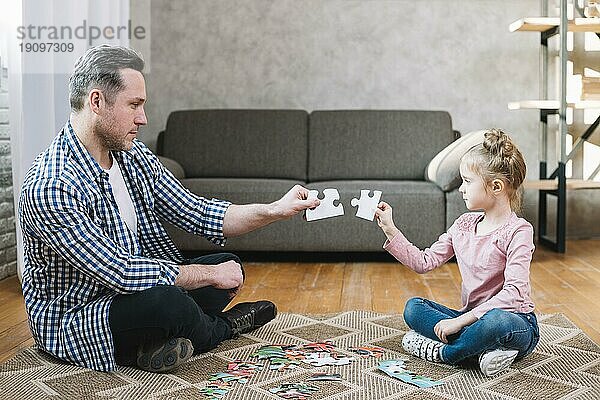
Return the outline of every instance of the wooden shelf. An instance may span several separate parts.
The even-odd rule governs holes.
[[[556,17],[526,17],[518,20],[510,24],[509,29],[510,32],[522,31],[543,32],[559,26],[560,22],[560,18]],[[600,18],[576,18],[568,22],[568,31],[575,32],[593,32],[600,33]]]
[[[547,190],[554,190],[558,189],[558,183],[557,178],[553,180],[525,180],[523,184],[524,189]],[[578,179],[567,179],[567,190],[594,189],[600,189],[600,182],[588,180]]]
[[[512,102],[508,103],[508,110],[531,109],[542,109],[546,110],[559,109],[561,103],[557,100],[528,100],[524,101]],[[567,103],[567,107],[578,109],[595,109],[600,108],[600,100],[584,100],[574,103]]]

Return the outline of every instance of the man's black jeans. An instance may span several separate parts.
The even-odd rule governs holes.
[[[120,365],[135,365],[137,357],[137,351],[140,346],[150,346],[162,343],[173,337],[184,337],[191,340],[195,353],[205,352],[215,347],[224,340],[231,338],[231,328],[219,315],[232,299],[230,291],[210,286],[188,291],[176,286],[159,285],[139,292],[124,295],[120,294],[115,297],[109,310],[109,321],[114,343],[116,363]],[[187,260],[186,264],[198,264],[213,265],[232,260],[242,264],[236,255],[229,253],[218,253]]]

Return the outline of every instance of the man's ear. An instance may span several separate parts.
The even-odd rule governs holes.
[[[499,179],[494,179],[493,181],[492,179],[491,186],[492,192],[496,195],[497,195],[503,192],[505,188],[505,183],[503,180]]]
[[[88,97],[88,101],[90,106],[90,108],[94,113],[98,114],[100,109],[105,106],[105,99],[103,93],[98,89],[92,89],[89,93]]]

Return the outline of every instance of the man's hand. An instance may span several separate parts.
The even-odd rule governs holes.
[[[271,204],[273,214],[277,219],[289,218],[307,209],[317,207],[321,202],[317,199],[308,200],[308,189],[307,189],[300,185],[295,185],[292,189],[285,194],[282,198],[272,203]]]
[[[449,336],[460,331],[462,328],[471,324],[478,319],[469,312],[458,317],[450,319],[445,319],[438,322],[434,327],[434,332],[443,343],[448,343],[448,336]]]
[[[385,202],[380,202],[377,207],[375,215],[378,224],[388,239],[391,240],[399,231],[395,225],[393,221],[392,215],[393,211],[391,206]]]
[[[243,284],[243,276],[240,264],[232,260],[226,262],[214,265],[212,269],[212,283],[210,285],[218,289],[237,289]]]
[[[235,293],[241,286],[243,282],[243,276],[241,266],[236,262],[232,260],[226,262],[214,265],[207,265],[195,264],[183,265],[179,266],[180,272],[175,281],[175,285],[182,287],[187,290],[193,290],[201,287],[212,286],[219,289],[231,289]]]

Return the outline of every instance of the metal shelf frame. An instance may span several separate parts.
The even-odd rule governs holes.
[[[571,180],[567,183],[566,172],[566,165],[600,125],[600,115],[576,140],[570,152],[566,153],[567,123],[567,112],[568,106],[577,109],[600,108],[600,101],[581,101],[567,104],[567,64],[568,60],[567,39],[567,32],[595,32],[600,39],[600,21],[595,18],[583,18],[583,9],[578,5],[577,0],[573,0],[573,13],[578,13],[581,17],[577,18],[573,15],[573,20],[568,21],[568,0],[560,0],[559,18],[548,16],[548,0],[540,0],[541,17],[522,18],[508,26],[511,32],[519,31],[540,32],[540,88],[539,99],[509,103],[508,107],[512,110],[533,108],[539,110],[539,180],[534,186],[538,191],[539,200],[538,207],[538,235],[539,243],[563,254],[566,249],[566,227],[567,189],[599,189],[600,183],[584,180]],[[558,91],[559,100],[548,99],[548,40],[558,35],[559,42],[559,61],[558,72],[560,76]],[[556,133],[557,147],[557,167],[549,172],[548,159],[548,119],[550,115],[558,115],[558,129]],[[548,204],[549,196],[556,197],[556,206],[555,237],[548,236]],[[591,175],[592,180],[600,171],[600,164]]]
[[[548,40],[555,35],[559,34],[559,65],[560,75],[559,98],[559,108],[551,110],[540,110],[540,135],[539,139],[540,147],[539,176],[541,180],[558,178],[558,187],[554,190],[539,190],[538,208],[539,242],[544,245],[560,253],[564,253],[566,249],[566,145],[567,126],[566,121],[567,104],[566,100],[567,72],[567,33],[568,29],[567,10],[567,0],[560,0],[560,21],[559,25],[541,33],[540,45],[540,94],[542,100],[548,100]],[[548,142],[547,138],[548,130],[548,115],[559,114],[559,126],[558,139],[560,143],[557,156],[558,166],[551,176],[548,176]],[[548,236],[548,198],[551,194],[557,198],[556,225],[556,236],[554,240]],[[547,16],[548,8],[548,0],[541,0],[541,11],[543,16]]]
[[[560,253],[564,253],[566,249],[566,226],[567,192],[566,163],[572,159],[575,153],[600,125],[600,117],[597,118],[575,142],[571,151],[567,154],[566,149],[567,127],[566,117],[568,104],[566,100],[567,86],[567,63],[568,59],[567,42],[567,33],[569,29],[569,22],[567,18],[568,0],[560,0],[560,22],[558,26],[554,26],[541,32],[540,47],[540,100],[548,100],[548,40],[558,34],[559,40],[559,70],[560,76],[558,109],[540,109],[539,156],[539,180],[558,180],[557,188],[550,190],[540,189],[538,206],[539,238],[540,243]],[[559,119],[557,139],[559,143],[557,150],[557,167],[548,175],[548,115],[558,115]],[[548,196],[556,196],[556,205],[555,238],[548,237]],[[543,17],[547,17],[548,9],[548,0],[541,0],[541,12]],[[576,11],[583,15],[582,11],[577,4],[577,0],[574,0],[573,6]]]

